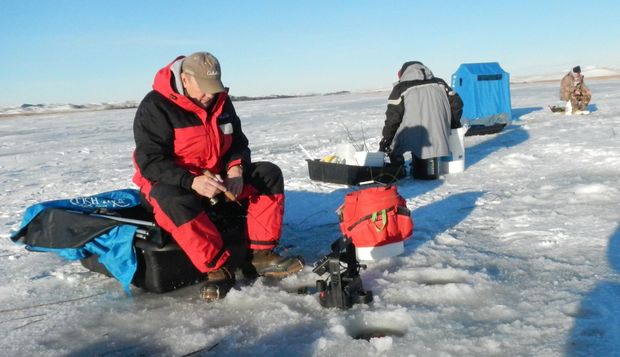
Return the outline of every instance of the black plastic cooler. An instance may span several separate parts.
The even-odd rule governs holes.
[[[187,256],[175,242],[169,241],[164,247],[159,247],[151,242],[140,239],[136,239],[135,246],[138,267],[131,284],[151,292],[158,293],[162,293],[170,291],[199,282],[205,279],[205,274],[203,274],[195,268]],[[112,277],[106,268],[98,261],[98,257],[94,255],[81,260],[83,266],[92,271]]]
[[[164,293],[205,280],[206,275],[197,270],[184,252],[176,243],[170,235],[159,227],[148,228],[148,235],[142,238],[135,237],[134,244],[137,261],[137,270],[132,281],[132,285],[156,293]],[[234,255],[235,259],[243,260],[247,252],[245,226],[245,211],[233,203],[223,202],[218,204],[207,212],[214,224],[218,227],[225,246]],[[112,277],[108,270],[98,260],[98,256],[93,255],[81,260],[81,264],[89,270]],[[130,217],[142,219],[149,218],[152,222],[152,216],[148,214]]]
[[[384,183],[392,183],[402,178],[407,174],[404,165],[394,166],[384,166],[380,167],[362,166],[358,166],[324,162],[316,159],[314,160],[306,160],[308,164],[309,177],[313,180],[331,183],[351,185],[358,185],[363,182],[374,181]]]

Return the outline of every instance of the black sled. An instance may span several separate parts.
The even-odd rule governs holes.
[[[552,112],[557,113],[564,113],[565,111],[565,107],[563,106],[559,106],[555,105],[553,106],[549,106],[549,108]]]
[[[471,125],[465,134],[465,136],[486,135],[498,133],[504,129],[506,125],[505,123],[497,123],[499,124],[487,125]]]

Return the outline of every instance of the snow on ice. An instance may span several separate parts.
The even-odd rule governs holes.
[[[466,138],[466,171],[434,181],[401,180],[398,184],[417,225],[403,255],[372,263],[361,273],[365,288],[373,290],[375,301],[346,311],[322,308],[314,295],[298,295],[283,291],[314,284],[316,277],[308,266],[300,276],[288,278],[278,286],[261,280],[243,282],[223,300],[209,305],[198,299],[198,285],[161,295],[136,290],[128,298],[118,283],[51,254],[28,252],[10,242],[8,235],[18,227],[24,209],[35,202],[88,195],[131,186],[132,122],[135,109],[125,109],[6,117],[0,120],[0,295],[0,349],[7,355],[183,355],[190,354],[363,356],[367,355],[414,356],[510,355],[565,356],[620,354],[620,273],[620,80],[588,81],[594,95],[590,115],[569,117],[549,112],[547,105],[557,104],[558,83],[533,83],[512,85],[513,123],[499,134]],[[340,235],[334,210],[342,203],[344,194],[355,188],[310,181],[301,144],[316,159],[332,153],[337,144],[346,140],[346,130],[373,149],[378,147],[388,92],[375,92],[236,103],[256,160],[271,160],[281,166],[285,175],[287,198],[283,245],[290,254],[303,254],[310,263],[328,252],[329,244]]]

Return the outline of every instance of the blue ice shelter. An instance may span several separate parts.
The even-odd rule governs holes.
[[[497,62],[489,62],[487,63],[469,63],[461,64],[457,70],[452,76],[452,87],[461,97],[464,103],[462,119],[470,121],[471,125],[486,125],[484,126],[503,124],[502,128],[512,120],[511,107],[510,84],[510,77],[509,73],[503,70]]]

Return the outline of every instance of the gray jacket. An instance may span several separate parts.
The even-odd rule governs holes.
[[[395,85],[389,100],[386,115],[386,120],[383,132],[384,140],[393,155],[399,155],[410,151],[417,157],[423,159],[445,156],[449,155],[448,139],[450,134],[452,115],[451,104],[449,100],[449,95],[456,95],[443,80],[434,77],[430,69],[418,62],[414,62],[405,68],[399,80]],[[460,104],[462,112],[462,103],[458,97]],[[461,118],[455,118],[457,122]]]

